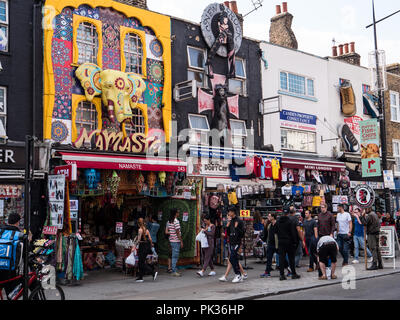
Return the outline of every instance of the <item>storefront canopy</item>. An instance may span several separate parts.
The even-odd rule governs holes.
[[[171,160],[172,159],[159,158],[126,156],[95,154],[81,153],[63,152],[59,152],[61,155],[63,160],[68,164],[76,164],[78,168],[104,169],[119,170],[129,170],[152,171],[179,172],[186,172],[187,163],[183,161],[175,159]]]
[[[336,161],[332,161],[309,158],[309,159],[302,158],[282,157],[282,168],[295,169],[317,170],[320,171],[329,171],[344,172],[346,168],[345,163]]]

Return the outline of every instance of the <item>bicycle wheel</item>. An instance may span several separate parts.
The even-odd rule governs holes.
[[[65,300],[65,295],[61,287],[57,285],[55,289],[44,289],[40,286],[34,289],[30,296],[29,295],[29,300],[61,300],[59,301]]]

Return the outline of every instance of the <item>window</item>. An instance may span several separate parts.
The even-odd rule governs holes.
[[[8,1],[2,0],[0,0],[0,51],[8,52],[8,35],[9,29],[8,24],[9,26],[8,9]]]
[[[308,152],[316,152],[316,133],[289,129],[281,128],[281,145],[282,149],[297,151]]]
[[[87,22],[83,22],[79,24],[77,32],[77,37],[76,41],[78,49],[79,54],[78,59],[78,64],[82,64],[87,62],[97,64],[97,55],[99,47],[99,43],[98,36],[96,28],[93,24]]]
[[[191,130],[189,138],[189,143],[197,145],[197,144],[208,145],[208,132],[210,131],[210,127],[206,116],[189,114],[188,119],[189,117],[189,125],[192,130]]]
[[[391,114],[391,120],[396,122],[400,122],[400,100],[399,93],[397,92],[390,91],[390,96]]]
[[[196,79],[198,87],[208,87],[207,82],[207,77],[205,76],[205,72],[206,54],[205,50],[193,47],[187,47],[188,53],[188,80]]]
[[[280,89],[297,95],[312,97],[315,97],[315,87],[313,79],[298,75],[286,72],[280,72]]]
[[[233,147],[240,148],[244,148],[246,145],[245,140],[247,136],[246,124],[245,121],[239,120],[230,120],[231,133],[232,137],[232,143]]]
[[[6,103],[7,99],[6,92],[6,88],[4,87],[0,87],[0,142],[4,142],[7,138],[7,105]]]
[[[396,161],[395,169],[394,171],[398,174],[396,175],[400,175],[400,141],[393,140],[393,157],[394,157]]]
[[[244,96],[248,95],[247,94],[246,87],[246,79],[245,62],[243,59],[237,58],[235,60],[235,65],[236,77],[233,79],[229,79],[229,92],[233,94],[238,94]]]
[[[132,120],[133,124],[133,127],[131,123],[125,123],[125,130],[126,134],[128,137],[133,134],[136,133],[145,133],[146,128],[145,123],[145,118],[144,118],[142,110],[138,108],[134,108],[132,111],[133,115]]]
[[[94,104],[87,101],[83,101],[79,102],[78,107],[76,111],[76,120],[75,120],[78,136],[82,128],[85,128],[88,133],[92,131],[97,129],[98,121],[96,106]]]
[[[133,33],[127,33],[125,37],[124,44],[124,52],[126,61],[126,65],[125,72],[133,72],[139,74],[143,74],[142,66],[143,60],[143,47],[141,39],[137,34]]]

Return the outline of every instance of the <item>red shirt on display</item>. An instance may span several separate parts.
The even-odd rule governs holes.
[[[255,157],[254,158],[254,173],[256,177],[261,177],[261,169],[263,165],[263,162],[261,157],[257,156]]]
[[[265,163],[265,178],[268,179],[272,179],[272,167],[271,162],[270,160],[266,160]]]

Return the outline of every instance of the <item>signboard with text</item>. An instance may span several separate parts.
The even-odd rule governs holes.
[[[362,173],[362,177],[373,177],[382,175],[381,169],[380,150],[380,139],[379,132],[378,123],[377,119],[372,119],[368,120],[359,122],[360,126],[360,132],[361,140],[360,138],[361,148],[361,155]]]
[[[293,111],[286,110],[282,110],[280,114],[281,126],[282,127],[290,128],[294,129],[310,131],[316,131],[317,117],[314,115],[306,114]]]

